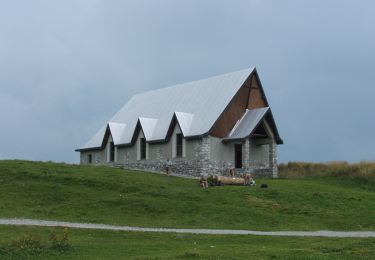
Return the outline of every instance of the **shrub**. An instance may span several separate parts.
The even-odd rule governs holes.
[[[32,235],[26,235],[24,236],[19,238],[15,240],[11,243],[12,247],[14,247],[22,249],[30,249],[35,250],[44,248],[43,247],[42,242],[37,238]]]
[[[370,162],[364,161],[354,164],[350,164],[344,161],[332,161],[334,162],[322,163],[294,162],[289,162],[286,164],[279,164],[279,178],[290,178],[322,176],[345,177],[351,178],[365,183],[375,183],[375,162]]]
[[[38,238],[30,234],[29,235],[25,235],[12,241],[10,245],[12,248],[25,249],[26,249],[34,251],[40,251],[41,249],[45,249],[49,248],[57,250],[62,251],[70,247],[71,247],[68,236],[68,229],[64,228],[60,239],[59,240],[54,229],[50,232],[49,238],[50,246],[46,243]]]
[[[64,227],[62,235],[60,240],[58,239],[56,235],[55,230],[52,230],[50,234],[50,238],[51,248],[62,251],[65,250],[70,247],[70,245],[68,237],[68,229]]]

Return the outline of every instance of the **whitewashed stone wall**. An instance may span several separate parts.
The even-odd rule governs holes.
[[[233,158],[228,158],[234,155],[234,149],[232,153],[224,153],[226,156],[218,158],[212,151],[212,149],[220,149],[220,145],[225,145],[216,141],[214,137],[206,136],[199,139],[191,140],[186,140],[185,144],[187,147],[186,157],[181,157],[171,158],[172,162],[172,173],[197,177],[204,175],[224,175],[228,174],[229,169],[233,167]],[[124,149],[118,148],[118,153],[116,165],[129,169],[134,169],[155,172],[165,172],[166,160],[171,157],[162,154],[169,145],[165,147],[157,146],[157,144],[153,144],[152,152],[156,154],[149,156],[153,159],[145,160],[134,160],[134,148]],[[277,145],[274,141],[270,142],[268,152],[268,163],[263,165],[258,163],[251,163],[251,140],[248,139],[242,143],[243,154],[243,169],[235,169],[236,175],[241,176],[246,172],[251,172],[257,177],[262,177],[277,178]],[[90,152],[93,157],[93,164],[106,164],[106,148],[102,151],[86,152],[81,152],[81,164],[87,164],[87,156]],[[122,159],[118,160],[120,156]]]

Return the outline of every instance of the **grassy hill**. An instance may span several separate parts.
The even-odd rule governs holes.
[[[359,178],[355,173],[338,175],[329,167],[305,164],[291,164],[282,166],[282,175],[290,179],[258,180],[258,184],[268,182],[268,190],[257,187],[214,187],[204,191],[197,185],[197,181],[141,172],[109,168],[22,161],[0,161],[0,218],[10,217],[59,220],[157,227],[221,228],[264,230],[375,230],[375,189],[372,172],[365,171]],[[60,228],[0,226],[0,259],[56,259],[60,258],[79,259],[261,259],[297,259],[371,259],[375,253],[375,239],[345,238],[344,239],[295,237],[235,236],[140,233],[72,229],[68,230],[68,247],[54,246],[51,234],[56,233],[59,240],[64,231]]]
[[[365,182],[350,178],[327,175],[310,176],[302,178],[270,180],[257,180],[258,187],[227,186],[223,187],[213,187],[205,191],[199,187],[197,181],[155,174],[104,167],[96,167],[24,161],[0,161],[0,218],[11,217],[101,223],[120,225],[129,225],[151,227],[216,228],[267,230],[375,230],[375,189],[373,181]],[[268,183],[269,189],[259,189],[259,183]]]

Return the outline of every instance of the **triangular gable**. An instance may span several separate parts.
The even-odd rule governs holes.
[[[109,122],[108,125],[111,135],[113,139],[114,144],[116,145],[121,144],[121,143],[123,140],[123,136],[126,131],[126,124],[117,123],[111,122]]]
[[[124,133],[127,133],[125,124],[117,123],[113,122],[109,122],[100,129],[95,136],[91,139],[82,147],[76,150],[79,151],[91,149],[100,149],[104,148],[106,141],[110,135],[111,136],[115,145],[121,144],[123,141],[124,137]]]
[[[148,141],[153,139],[153,134],[158,121],[158,119],[152,118],[148,118],[140,117],[139,119],[140,125],[142,129],[146,140]]]
[[[182,132],[183,136],[188,136],[190,135],[190,131],[189,133],[194,117],[194,114],[181,112],[175,112],[175,115],[178,123]]]
[[[248,103],[247,107],[248,109],[252,109],[264,107],[269,107],[262,85],[257,72],[255,68],[252,77],[248,87],[249,87],[250,91],[249,92]]]
[[[215,137],[222,138],[227,138],[233,130],[238,122],[242,119],[247,110],[252,110],[261,108],[265,108],[269,107],[263,88],[256,69],[254,69],[247,79],[238,91],[230,101],[227,106],[210,129],[209,134]],[[271,115],[267,116],[272,123],[274,129],[277,134],[276,124],[270,111]],[[282,143],[281,138],[276,134],[277,142]]]
[[[137,138],[139,135],[140,131],[142,131],[144,137],[148,142],[152,137],[153,133],[153,129],[154,129],[157,123],[157,122],[154,121],[157,119],[147,118],[139,118],[136,124],[133,128],[134,130],[130,131],[126,131],[126,135],[123,139],[121,143],[116,146],[131,146],[135,143]]]

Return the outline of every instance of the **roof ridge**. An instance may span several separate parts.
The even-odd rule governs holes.
[[[145,94],[158,92],[159,91],[172,88],[179,87],[193,83],[205,80],[209,80],[214,78],[228,76],[226,75],[243,72],[248,70],[250,72],[254,70],[256,68],[254,67],[250,67],[248,68],[247,68],[230,72],[219,74],[195,80],[193,80],[185,82],[177,83],[176,84],[158,88],[156,89],[146,91],[134,94],[133,97]]]

